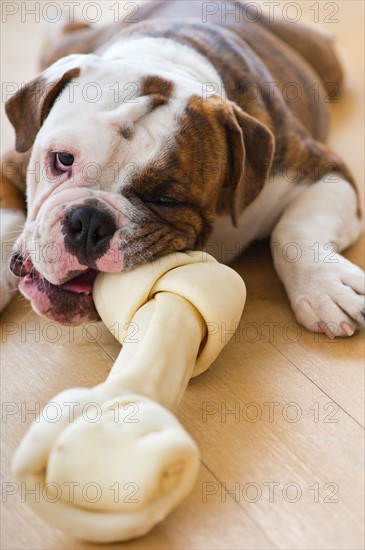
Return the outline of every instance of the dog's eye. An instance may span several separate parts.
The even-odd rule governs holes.
[[[65,152],[57,152],[55,155],[54,166],[56,170],[60,171],[65,172],[70,170],[73,163],[74,163],[74,159],[73,155],[70,154]]]
[[[176,205],[177,203],[178,202],[174,199],[170,197],[167,197],[163,196],[165,197],[160,197],[157,202],[162,203],[160,204],[171,205]]]

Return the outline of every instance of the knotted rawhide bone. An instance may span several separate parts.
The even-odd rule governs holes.
[[[98,274],[93,292],[96,307],[107,328],[119,328],[118,338],[123,347],[106,381],[91,389],[73,388],[58,394],[52,401],[62,413],[57,422],[49,422],[41,415],[30,428],[17,450],[13,462],[13,474],[28,492],[35,488],[34,495],[27,493],[27,502],[48,522],[84,540],[106,543],[125,540],[145,534],[189,494],[196,480],[199,469],[199,452],[196,444],[170,411],[175,410],[181,400],[190,378],[204,372],[216,358],[234,331],[240,319],[245,300],[245,285],[238,274],[202,252],[175,253],[123,274]],[[94,406],[98,412],[93,422],[83,411]]]

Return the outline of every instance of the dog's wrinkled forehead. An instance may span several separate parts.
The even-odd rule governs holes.
[[[161,72],[161,76],[157,74],[146,75],[145,69],[136,67],[133,62],[127,59],[109,60],[93,55],[82,56],[81,63],[74,64],[80,56],[69,56],[74,59],[68,61],[58,62],[44,73],[44,77],[50,83],[59,78],[60,71],[64,72],[77,66],[79,70],[79,74],[73,77],[72,81],[67,85],[68,90],[67,94],[62,93],[70,103],[79,103],[92,108],[101,108],[105,110],[112,110],[123,104],[135,104],[138,98],[144,96],[153,96],[153,106],[163,105],[173,94],[173,84]]]
[[[103,116],[104,120],[119,129],[122,136],[130,140],[133,136],[133,124],[160,107],[167,105],[173,97],[174,83],[163,75],[155,74],[148,74],[135,68],[132,63],[127,60],[103,60],[95,56],[89,56],[92,58],[80,64],[79,74],[73,76],[52,105],[51,119],[53,123],[71,124],[74,116],[80,118],[83,114],[87,117],[94,113],[98,113]],[[54,67],[44,76],[51,76],[56,72]],[[165,109],[164,118],[172,118]]]
[[[72,55],[58,61],[12,96],[6,105],[7,114],[16,131],[16,149],[20,152],[28,150],[41,135],[43,146],[53,129],[67,140],[74,134],[78,137],[91,131],[96,132],[98,127],[103,121],[117,128],[126,139],[133,138],[134,124],[147,115],[156,111],[158,107],[170,106],[160,118],[161,126],[172,129],[174,116],[173,111],[177,106],[171,107],[175,87],[170,78],[158,67],[154,67],[146,74],[145,68],[137,65],[127,58],[121,59],[104,59],[95,55]],[[93,130],[90,123],[94,124]]]

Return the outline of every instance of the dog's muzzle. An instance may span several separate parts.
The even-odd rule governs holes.
[[[26,244],[20,245],[11,258],[10,267],[11,271],[20,278],[19,288],[25,297],[31,301],[35,311],[48,318],[64,324],[77,323],[87,321],[100,320],[92,299],[93,283],[99,271],[123,271],[123,263],[110,244],[117,230],[117,221],[113,212],[104,204],[99,201],[90,199],[86,202],[73,205],[57,223],[50,223],[50,234],[42,235],[43,241],[36,254],[31,254]],[[47,257],[48,245],[57,249],[58,254],[56,259]],[[30,240],[30,248],[34,247]]]
[[[12,272],[20,278],[19,288],[25,297],[31,301],[35,310],[40,314],[52,320],[65,324],[69,324],[80,323],[86,321],[96,321],[100,319],[94,305],[92,295],[93,284],[98,272],[93,269],[87,268],[83,271],[64,283],[59,285],[53,285],[46,279],[42,275],[34,266],[31,260],[25,258],[18,253],[14,253],[11,260],[10,267]]]

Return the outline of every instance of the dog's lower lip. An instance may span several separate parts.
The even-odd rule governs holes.
[[[87,291],[77,292],[70,290],[64,290],[61,285],[56,285],[52,284],[42,277],[39,272],[34,273],[34,270],[22,278],[19,287],[24,296],[32,302],[33,308],[39,314],[53,321],[66,325],[73,325],[88,321],[99,321],[100,319],[94,305],[92,293]],[[80,278],[80,274],[76,278],[76,285]],[[72,280],[67,282],[72,285]],[[96,276],[97,272],[95,272],[94,277]],[[74,288],[74,290],[82,290]]]
[[[93,284],[96,277],[98,271],[90,268],[82,272],[75,277],[64,283],[59,285],[55,285],[46,280],[38,271],[33,268],[32,271],[24,276],[23,279],[25,283],[30,283],[36,280],[43,279],[45,282],[47,284],[71,293],[83,295],[87,295],[88,296],[92,294]]]

